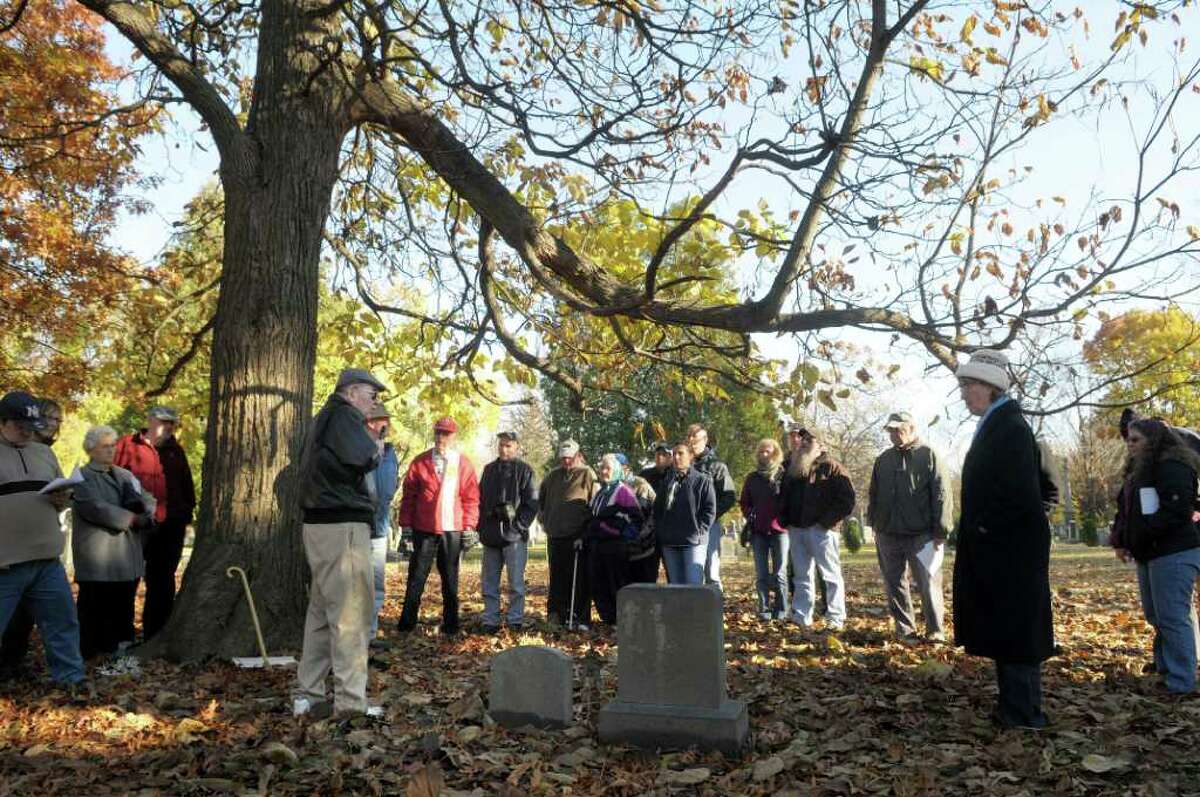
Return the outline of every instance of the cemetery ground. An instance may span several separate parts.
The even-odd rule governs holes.
[[[523,633],[441,639],[436,633],[439,593],[436,574],[430,578],[419,631],[399,641],[392,632],[402,595],[404,564],[390,564],[385,626],[396,647],[373,657],[370,696],[385,706],[387,721],[307,722],[290,716],[291,670],[238,670],[228,663],[182,666],[160,661],[143,662],[141,676],[95,678],[93,696],[74,698],[41,682],[0,685],[0,794],[235,794],[586,795],[698,794],[711,795],[987,794],[991,795],[1200,794],[1200,698],[1170,698],[1141,669],[1150,651],[1150,632],[1140,617],[1134,572],[1103,549],[1058,545],[1052,563],[1056,634],[1063,652],[1045,665],[1046,708],[1055,725],[1044,733],[998,731],[987,719],[995,694],[990,662],[967,657],[949,646],[906,646],[893,640],[872,549],[845,558],[849,620],[842,633],[802,632],[788,624],[760,621],[753,610],[753,569],[746,552],[726,566],[726,648],[729,694],[750,704],[751,748],[738,758],[691,751],[657,754],[599,744],[596,732],[597,711],[615,694],[616,650],[613,631],[558,634],[537,623]],[[546,644],[574,657],[576,725],[562,731],[506,730],[486,715],[489,659],[516,644]],[[531,556],[529,609],[539,619],[545,615],[545,561]],[[480,607],[477,559],[463,565],[464,611],[470,622]]]

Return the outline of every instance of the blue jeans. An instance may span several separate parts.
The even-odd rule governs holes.
[[[826,585],[827,611],[825,617],[827,624],[838,628],[844,623],[846,616],[843,580],[840,564],[839,541],[836,533],[815,525],[805,528],[789,527],[788,534],[793,570],[793,620],[805,626],[812,624],[814,603],[813,588],[813,569],[815,565]]]
[[[662,553],[664,562],[667,572],[669,584],[703,585],[705,581],[705,573],[704,568],[708,546],[708,539],[703,539],[694,545],[680,546],[662,546]]]
[[[1196,580],[1200,573],[1200,548],[1192,548],[1137,564],[1138,581],[1144,617],[1155,629],[1153,648],[1155,664],[1158,672],[1163,675],[1168,690],[1178,693],[1192,692],[1196,689],[1197,635],[1193,593]]]
[[[386,569],[388,546],[388,536],[378,537],[372,537],[370,541],[374,581],[374,609],[369,639],[373,640],[377,637],[380,613],[386,597]]]
[[[720,561],[721,543],[723,530],[719,520],[715,520],[709,529],[703,569],[704,584],[714,584],[719,591],[721,587]]]
[[[786,567],[789,551],[789,536],[783,533],[775,534],[752,533],[750,540],[755,565],[759,612],[770,612],[775,619],[785,618],[787,598]],[[772,589],[775,593],[773,601],[771,595]]]
[[[528,554],[528,543],[524,541],[514,541],[501,548],[482,545],[481,578],[484,607],[482,625],[497,628],[500,624],[500,592],[501,570],[507,570],[508,590],[508,601],[507,622],[509,626],[517,626],[523,623],[524,606],[526,593],[525,572]]]
[[[63,566],[58,559],[23,562],[0,569],[0,633],[4,630],[17,607],[23,600],[30,610],[41,636],[51,677],[55,682],[69,684],[78,683],[84,679],[84,667],[80,652],[79,629],[76,608]]]

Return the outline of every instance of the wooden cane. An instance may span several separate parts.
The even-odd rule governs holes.
[[[253,598],[245,571],[241,567],[233,566],[227,568],[227,577],[233,578],[235,572],[241,576],[257,638],[258,644],[263,661],[263,668],[269,668],[270,664],[267,650],[262,633]]]

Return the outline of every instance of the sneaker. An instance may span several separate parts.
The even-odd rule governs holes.
[[[524,626],[523,622],[510,622],[506,625],[509,631],[515,633],[522,633]]]
[[[585,623],[577,623],[574,628],[577,632],[589,632],[591,629],[589,625]]]
[[[759,619],[766,621],[772,619],[772,613],[768,611],[760,611],[758,614]]]
[[[812,623],[804,620],[800,615],[792,614],[789,619],[791,623],[803,630],[808,630],[812,628]]]
[[[934,633],[926,636],[927,641],[934,644],[946,644],[946,637],[944,633]]]
[[[844,622],[834,622],[826,621],[825,627],[827,631],[834,632],[839,632],[844,630]]]
[[[499,633],[502,628],[498,625],[492,625],[482,625],[480,628],[479,633],[483,635],[495,635]]]
[[[388,639],[380,637],[373,639],[369,642],[369,649],[377,651],[385,651],[389,650],[393,647],[393,643]]]
[[[382,718],[384,715],[384,710],[383,706],[374,705],[376,706],[368,705],[364,713],[367,717],[374,718]]]

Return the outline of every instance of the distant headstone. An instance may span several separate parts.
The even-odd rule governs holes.
[[[543,646],[520,646],[500,652],[492,660],[489,705],[488,712],[496,722],[507,727],[519,727],[530,725],[541,728],[564,728],[573,722],[572,693],[572,659],[561,651]]]
[[[704,586],[633,584],[618,592],[618,697],[599,712],[598,726],[601,741],[653,749],[695,747],[735,754],[745,746],[749,731],[746,705],[727,696],[723,632],[723,600],[720,591]]]

